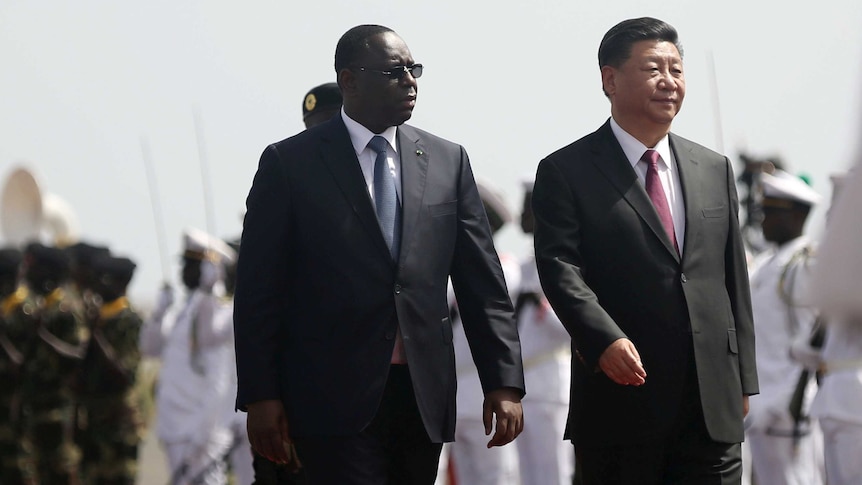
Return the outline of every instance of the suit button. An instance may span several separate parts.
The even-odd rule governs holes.
[[[394,290],[395,294],[400,294],[402,289],[401,285],[400,284],[396,284],[394,287]]]
[[[686,283],[687,282],[687,278],[685,274],[681,274],[680,279],[682,283]]]

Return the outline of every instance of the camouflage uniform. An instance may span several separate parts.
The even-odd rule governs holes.
[[[80,403],[78,441],[83,454],[81,466],[84,483],[104,485],[110,484],[133,485],[136,479],[138,446],[141,440],[142,422],[135,382],[141,358],[138,343],[142,321],[136,312],[130,308],[125,296],[103,305],[93,326],[86,356],[82,365],[79,381]]]
[[[45,485],[80,484],[78,474],[80,452],[72,438],[75,413],[73,382],[82,355],[81,344],[87,338],[78,307],[65,297],[62,289],[57,289],[45,297],[41,305],[37,305],[38,336],[24,362],[22,388],[25,433],[32,442],[38,480]]]
[[[34,305],[26,301],[27,289],[22,287],[0,302],[0,383],[0,431],[0,483],[19,484],[34,484],[35,480],[31,453],[29,443],[25,440],[21,423],[21,372],[24,358],[28,353],[36,334],[36,323],[33,315]]]

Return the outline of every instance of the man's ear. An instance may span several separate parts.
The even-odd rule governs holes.
[[[339,70],[337,77],[337,83],[342,92],[342,96],[346,98],[349,95],[355,93],[357,89],[357,77],[354,71],[347,68]]]
[[[610,97],[615,94],[616,69],[611,66],[607,65],[601,67],[601,71],[602,83],[603,90],[606,96]]]

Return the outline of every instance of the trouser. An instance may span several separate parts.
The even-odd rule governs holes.
[[[5,396],[0,399],[0,471],[1,483],[20,484],[29,485],[35,483],[35,474],[31,447],[22,429],[19,410],[11,398]]]
[[[451,443],[444,443],[438,463],[437,472],[437,477],[434,485],[449,485],[448,480],[449,458]]]
[[[253,462],[253,455],[247,433],[246,424],[246,413],[238,413],[231,417],[230,426],[230,430],[233,437],[233,447],[229,455],[229,462],[232,473],[236,480],[236,485],[252,485],[255,481],[255,474]]]
[[[517,447],[521,480],[521,485],[571,485],[574,472],[574,452],[571,444],[562,438],[568,415],[568,405],[563,403],[525,400],[523,404],[525,423],[529,423],[514,443]]]
[[[604,446],[591,446],[587,443],[576,445],[577,466],[581,468],[584,485],[667,485],[738,485],[741,481],[741,443],[724,443],[713,441],[706,428],[693,361],[690,360],[679,409],[667,434],[645,443],[619,444]],[[743,398],[740,394],[740,407]]]
[[[73,440],[72,436],[74,405],[70,403],[63,403],[58,405],[32,406],[25,418],[25,433],[32,446],[36,474],[38,483],[55,485],[80,484],[79,468],[81,456],[80,450]]]
[[[168,459],[168,465],[171,476],[169,485],[227,485],[226,464],[224,458],[224,454],[227,448],[223,443],[211,442],[204,446],[200,446],[187,441],[166,443],[163,447]]]
[[[442,444],[432,443],[426,431],[419,412],[408,367],[404,365],[392,365],[378,410],[371,423],[357,434],[331,437],[296,437],[294,440],[299,459],[303,463],[310,485],[371,485],[392,484],[433,485]]]
[[[828,418],[821,418],[819,422],[823,433],[826,474],[829,485],[855,485],[862,484],[862,423],[846,421]]]
[[[823,455],[822,438],[818,426],[811,426],[810,432],[794,439],[790,432],[786,433],[769,432],[758,429],[748,430],[746,443],[750,450],[753,475],[755,483],[771,485],[818,485],[824,483],[823,472]]]
[[[79,419],[76,440],[82,452],[81,471],[84,481],[88,485],[134,485],[137,477],[138,448],[141,440],[140,435],[141,419],[134,407],[127,405],[125,396],[115,396],[115,399],[102,399],[80,404]],[[87,418],[80,419],[81,415]]]
[[[517,482],[518,472],[518,462],[517,449],[511,444],[501,447],[487,448],[487,444],[491,437],[485,435],[483,421],[479,419],[461,419],[457,420],[455,440],[450,446],[450,456],[453,461],[458,485],[509,485]]]

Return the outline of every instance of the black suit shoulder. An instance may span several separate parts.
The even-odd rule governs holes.
[[[564,147],[558,149],[545,157],[545,160],[555,161],[553,162],[566,161],[566,163],[576,163],[578,160],[578,155],[588,151],[593,151],[601,136],[602,127],[598,130],[586,135]]]
[[[402,141],[402,146],[406,140],[416,143],[417,149],[433,149],[436,155],[440,154],[442,149],[443,158],[435,156],[435,159],[444,158],[450,158],[454,160],[460,160],[465,151],[462,145],[459,144],[410,125],[405,125],[399,126],[399,137]],[[401,149],[408,149],[403,145]]]
[[[702,145],[687,139],[674,133],[669,134],[670,143],[673,149],[677,150],[677,156],[682,154],[679,152],[685,151],[690,152],[692,157],[698,160],[727,162],[727,157],[717,152]]]
[[[435,143],[440,143],[446,145],[450,145],[454,147],[459,147],[462,145],[433,134],[429,132],[411,125],[404,124],[399,127],[403,134],[409,137]]]
[[[337,128],[337,125],[332,126],[336,119],[332,120],[302,131],[294,135],[268,145],[267,149],[271,148],[276,150],[280,154],[288,153],[301,148],[315,145],[325,138],[330,138]],[[346,128],[343,128],[342,122],[342,129],[346,132]]]

